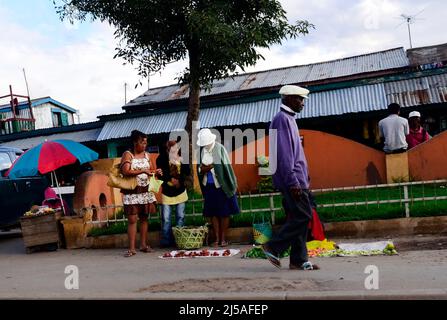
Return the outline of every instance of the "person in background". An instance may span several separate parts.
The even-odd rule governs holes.
[[[72,212],[66,201],[62,199],[62,200],[60,198],[56,193],[51,187],[47,187],[44,192],[44,196],[45,198],[42,203],[42,206],[48,206],[49,208],[56,209],[64,210],[64,216],[68,216],[72,215]],[[63,209],[62,207],[62,203],[63,201]]]
[[[421,125],[421,115],[418,111],[414,111],[409,114],[409,123],[410,131],[408,135],[406,136],[406,140],[408,144],[408,149],[414,148],[416,146],[424,142],[429,140],[431,137],[428,133]]]
[[[216,135],[212,134],[211,129],[202,129],[198,135],[197,145],[201,147],[198,171],[198,177],[204,200],[203,216],[211,221],[215,233],[216,241],[213,245],[215,247],[219,246],[224,247],[229,245],[225,238],[231,215],[239,214],[239,209],[236,196],[237,184],[236,178],[227,152],[224,146],[216,141]]]
[[[120,190],[123,194],[124,213],[128,219],[128,227],[129,247],[124,256],[130,257],[136,254],[135,246],[137,229],[137,216],[140,221],[140,251],[145,253],[154,251],[147,243],[148,219],[149,215],[156,213],[156,199],[154,194],[149,191],[149,179],[152,174],[162,175],[162,171],[156,168],[155,164],[151,163],[149,154],[146,152],[147,142],[147,136],[140,131],[134,130],[131,134],[131,138],[133,145],[132,149],[124,152],[121,159],[121,171],[124,176],[135,176],[137,181],[137,187],[133,190]]]
[[[184,164],[180,152],[179,147],[176,141],[168,141],[166,144],[166,152],[162,152],[156,160],[157,168],[161,169],[163,173],[162,180],[163,180],[162,189],[162,238],[160,242],[160,247],[169,247],[175,244],[172,234],[171,223],[171,208],[176,208],[176,225],[180,227],[184,226],[185,214],[185,205],[188,200],[188,196],[185,185],[185,178],[190,175],[190,167],[188,164]]]
[[[380,137],[384,140],[384,149],[385,153],[392,154],[402,153],[406,152],[408,148],[408,144],[405,137],[409,134],[409,127],[408,120],[404,118],[399,116],[400,112],[400,105],[396,103],[391,103],[388,107],[389,116],[386,118],[379,121],[379,133]]]

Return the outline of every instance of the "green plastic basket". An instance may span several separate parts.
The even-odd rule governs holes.
[[[261,223],[253,224],[253,232],[254,240],[256,244],[263,244],[267,242],[271,239],[272,235],[272,227],[270,223],[271,222],[265,222]]]
[[[253,217],[253,235],[255,244],[259,245],[264,244],[270,240],[272,236],[272,226],[270,222],[270,219],[266,218],[265,219],[264,213],[260,213],[262,214],[254,214]]]
[[[188,250],[191,249],[197,249],[202,247],[206,236],[208,232],[208,226],[202,226],[200,227],[173,227],[172,229],[176,243],[177,247],[180,249]]]

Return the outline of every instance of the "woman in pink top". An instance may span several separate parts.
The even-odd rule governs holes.
[[[430,139],[431,138],[430,136],[424,128],[422,128],[420,119],[421,115],[418,111],[414,111],[410,113],[409,118],[409,122],[410,132],[406,137],[406,138],[408,145],[408,149],[410,149]]]

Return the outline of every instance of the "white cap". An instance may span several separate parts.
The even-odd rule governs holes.
[[[310,92],[309,90],[298,86],[292,85],[285,85],[280,89],[279,94],[284,95],[298,95],[306,99],[308,99],[308,96]]]
[[[198,134],[198,138],[197,145],[201,147],[203,147],[212,144],[216,139],[216,135],[213,134],[210,129],[206,128],[201,130],[200,130]]]
[[[420,119],[421,115],[419,112],[415,111],[414,111],[409,114],[409,118],[415,117],[419,117]]]

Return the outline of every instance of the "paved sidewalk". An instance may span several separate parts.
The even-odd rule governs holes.
[[[136,256],[129,258],[122,257],[123,250],[118,249],[96,250],[62,250],[29,254],[25,254],[22,238],[0,239],[0,299],[28,298],[35,299],[184,299],[331,299],[447,299],[447,251],[444,245],[441,250],[402,251],[396,256],[317,258],[312,260],[321,266],[323,270],[306,272],[287,270],[288,259],[282,259],[283,269],[278,270],[265,260],[241,259],[241,255],[228,258],[204,258],[165,260],[157,258],[167,250],[158,250],[154,253],[145,254],[139,252]],[[79,290],[66,290],[65,285],[66,276],[65,268],[70,265],[78,266],[79,273]],[[365,280],[370,275],[365,273],[365,268],[371,265],[377,266],[379,273],[379,290],[365,290]],[[396,244],[419,240],[416,238],[393,239]],[[431,237],[423,240],[430,240],[433,246],[438,241],[443,242],[444,238]],[[252,247],[235,245],[230,247],[246,251]],[[366,240],[356,239],[342,242],[365,242]]]

